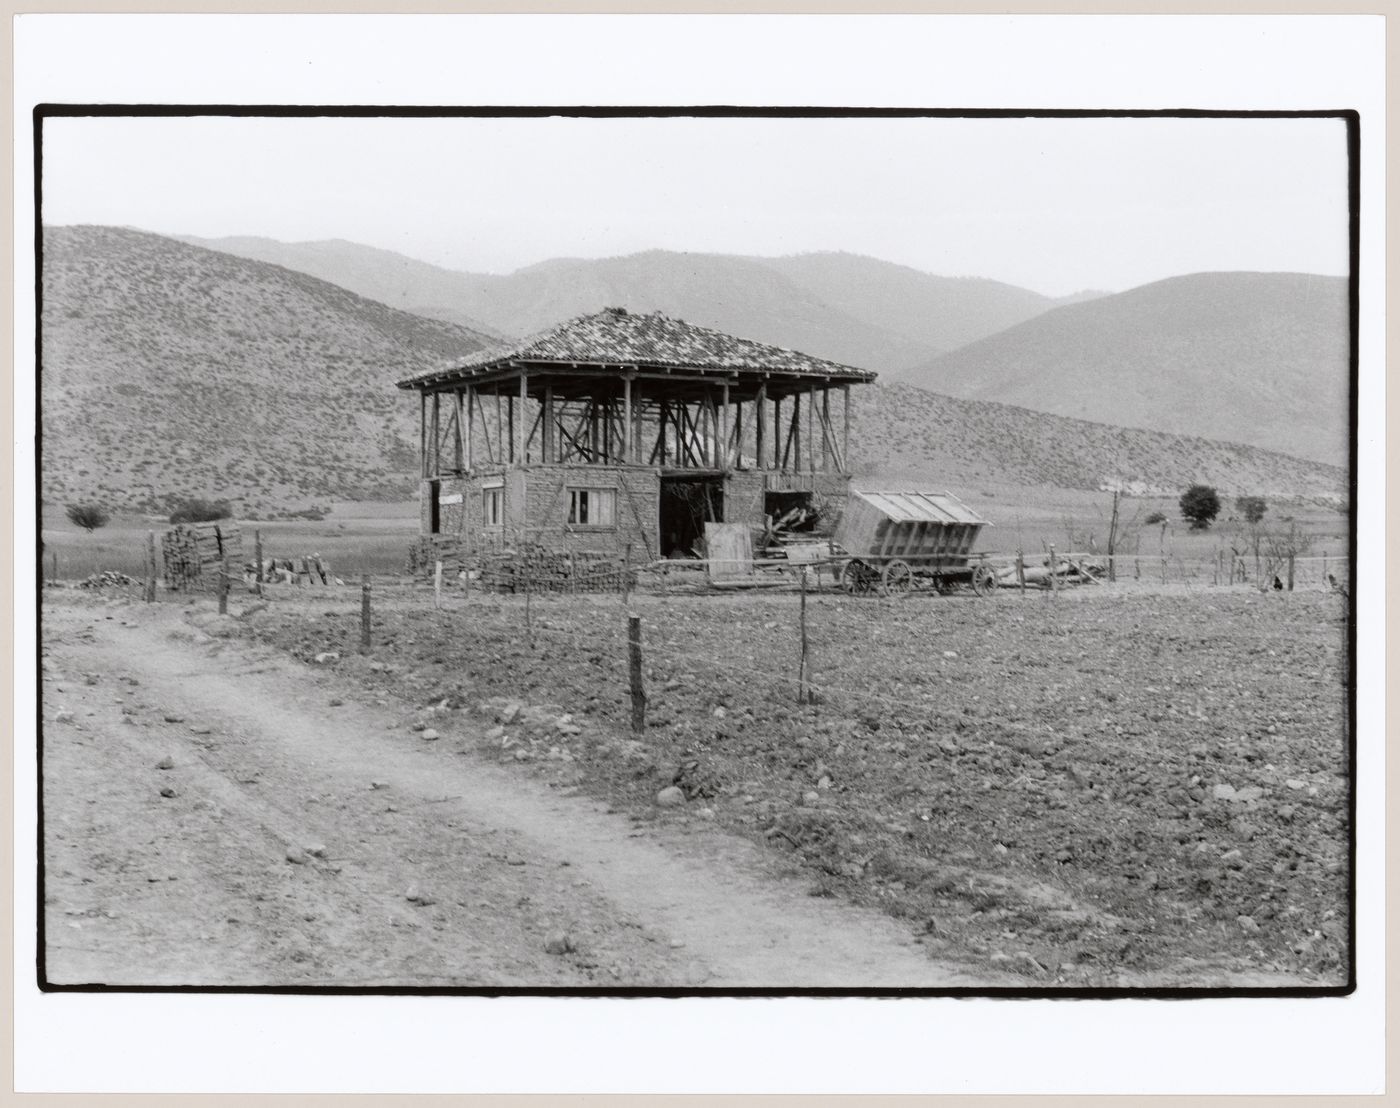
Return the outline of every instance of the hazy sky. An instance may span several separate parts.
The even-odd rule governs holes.
[[[1347,273],[1345,128],[1340,120],[756,119],[91,119],[48,119],[44,126],[44,219],[50,223],[106,223],[197,236],[258,235],[290,241],[342,238],[389,249],[451,268],[502,273],[556,256],[604,257],[654,248],[767,255],[834,249],[864,253],[941,275],[990,277],[1057,296],[1088,287],[1117,291],[1164,277],[1203,270],[1289,270],[1341,275]]]

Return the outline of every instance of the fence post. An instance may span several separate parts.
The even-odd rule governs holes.
[[[154,530],[148,530],[147,540],[146,579],[145,599],[148,603],[156,601],[156,576],[157,566],[156,559],[155,534]]]
[[[634,734],[642,734],[645,729],[645,717],[646,695],[643,685],[642,668],[641,624],[639,615],[629,614],[628,624],[629,683],[631,702],[631,729]]]
[[[1054,545],[1050,545],[1049,550],[1049,562],[1050,592],[1057,598],[1059,586],[1057,571],[1057,558]]]
[[[263,550],[260,530],[255,530],[254,537],[256,567],[255,572],[255,589],[257,596],[261,598],[263,594],[264,575]]]
[[[440,558],[434,562],[434,608],[441,608],[441,596],[443,564]]]
[[[1025,575],[1025,567],[1023,551],[1018,548],[1016,559],[1016,573],[1022,599],[1024,599],[1026,586]]]
[[[222,558],[218,596],[218,610],[221,615],[227,614],[228,608],[229,578],[229,566],[227,554]]]
[[[371,580],[369,575],[365,573],[362,577],[360,652],[366,654],[371,651]]]
[[[1290,551],[1288,555],[1287,570],[1287,591],[1291,592],[1294,591],[1295,577],[1295,553]]]
[[[800,646],[798,685],[798,704],[810,703],[811,699],[808,683],[808,665],[809,645],[807,629],[807,591],[805,567],[800,577],[800,606],[799,610]]]

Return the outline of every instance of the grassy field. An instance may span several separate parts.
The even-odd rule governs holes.
[[[405,572],[408,549],[419,531],[417,502],[343,502],[334,504],[325,520],[240,521],[245,559],[252,559],[254,529],[262,532],[265,557],[291,558],[318,553],[341,577]],[[1043,556],[1052,544],[1058,552],[1105,552],[1111,508],[1111,495],[1081,490],[991,486],[951,489],[993,525],[983,531],[978,549],[1010,555],[1021,549],[1031,561]],[[1121,503],[1119,553],[1142,557],[1143,572],[1158,573],[1161,557],[1167,558],[1171,579],[1181,579],[1186,565],[1205,567],[1233,545],[1246,549],[1250,539],[1242,524],[1229,522],[1233,505],[1225,504],[1218,522],[1206,532],[1190,532],[1171,498],[1127,497]],[[58,580],[78,580],[107,569],[139,577],[144,571],[146,532],[166,530],[168,522],[158,517],[120,516],[97,532],[87,533],[68,522],[58,507],[48,508],[43,518],[44,576],[52,577],[53,555],[58,555]],[[1300,554],[1318,560],[1306,567],[1317,572],[1324,554],[1332,566],[1345,559],[1348,546],[1348,517],[1335,509],[1312,502],[1272,502],[1261,528],[1268,533],[1283,533],[1295,525],[1302,537]],[[873,479],[860,482],[869,488],[939,488],[927,480]],[[1154,511],[1167,516],[1167,526],[1143,524]]]

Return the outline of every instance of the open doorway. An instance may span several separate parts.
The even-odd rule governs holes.
[[[663,478],[661,480],[659,515],[662,557],[672,558],[699,557],[703,555],[704,523],[724,521],[722,478]]]

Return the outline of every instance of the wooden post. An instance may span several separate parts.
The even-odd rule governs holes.
[[[721,410],[719,423],[720,459],[720,468],[727,470],[731,465],[730,439],[732,424],[732,417],[729,384],[727,380],[721,383]]]
[[[371,651],[371,580],[368,574],[364,574],[362,581],[360,644],[360,652],[365,655]]]
[[[766,379],[760,384],[755,401],[755,458],[756,466],[760,469],[765,468],[764,452],[766,436],[766,420],[767,388]]]
[[[808,678],[809,645],[807,629],[807,587],[806,566],[799,567],[800,581],[799,629],[800,647],[798,682],[798,704],[804,704],[811,702]]]
[[[630,375],[623,377],[623,434],[621,462],[625,465],[633,463],[634,454],[634,438],[632,402],[631,389],[632,379]]]
[[[851,420],[850,390],[849,385],[843,385],[842,388],[844,412],[843,417],[843,435],[841,452],[843,465],[846,471],[850,471],[851,467],[850,462],[849,444]]]
[[[154,602],[156,598],[157,578],[157,567],[155,534],[154,530],[149,530],[147,537],[146,578],[146,602]]]
[[[420,476],[425,478],[429,475],[428,456],[427,413],[427,391],[420,391]]]
[[[519,396],[519,413],[515,420],[514,430],[515,434],[515,461],[517,465],[523,466],[527,463],[525,438],[526,430],[526,408],[528,381],[528,375],[526,370],[522,368],[520,375]]]
[[[435,561],[434,570],[434,608],[441,608],[441,596],[443,565],[442,561],[439,559]]]
[[[229,563],[226,553],[222,559],[218,595],[218,610],[220,615],[226,615],[228,610],[229,576]]]
[[[431,423],[431,463],[428,476],[438,476],[441,472],[441,439],[440,404],[441,394],[434,391],[433,396]]]
[[[817,406],[815,385],[809,385],[806,423],[807,455],[807,468],[809,472],[816,472],[816,452],[814,438],[814,417]]]
[[[1054,545],[1049,546],[1049,570],[1051,593],[1057,597],[1058,591],[1057,559]]]
[[[474,463],[474,425],[476,406],[476,392],[474,386],[468,385],[466,391],[465,465],[468,472],[472,470]]]
[[[263,597],[263,586],[265,578],[264,569],[263,549],[260,530],[255,530],[254,535],[255,558],[256,562],[255,575],[255,590],[258,597]]]
[[[1022,599],[1024,599],[1026,587],[1025,574],[1025,567],[1023,551],[1018,548],[1016,560],[1016,570],[1018,583]]]
[[[773,429],[773,446],[774,450],[773,469],[779,472],[782,468],[782,446],[784,438],[781,419],[781,397],[775,397],[773,403],[774,410]]]
[[[459,388],[454,390],[454,471],[460,473],[465,469],[465,442],[463,390]]]
[[[645,729],[645,716],[646,696],[643,684],[642,665],[641,628],[640,617],[634,614],[628,614],[628,637],[629,683],[631,702],[631,729],[634,734],[642,734]]]
[[[55,550],[52,555],[51,563],[52,565],[51,580],[56,585],[59,579],[58,572],[58,554]]]
[[[1293,591],[1295,582],[1295,553],[1291,550],[1288,555],[1287,570],[1287,591]]]

